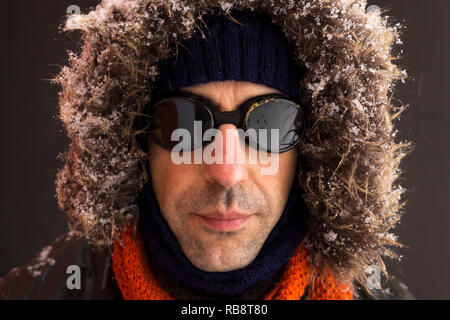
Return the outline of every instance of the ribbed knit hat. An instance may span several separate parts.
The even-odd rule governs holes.
[[[271,23],[270,18],[255,12],[247,11],[231,11],[231,16],[237,20],[241,25],[231,20],[224,15],[206,15],[202,18],[208,28],[202,28],[205,39],[202,38],[202,34],[199,30],[195,30],[191,38],[185,40],[179,48],[178,57],[165,62],[160,65],[160,74],[153,87],[153,101],[166,94],[180,88],[208,82],[232,80],[241,81],[248,81],[265,85],[279,90],[288,95],[296,102],[299,98],[299,84],[301,76],[300,70],[293,59],[293,51],[279,27]]]

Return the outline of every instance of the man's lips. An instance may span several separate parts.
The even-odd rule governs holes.
[[[236,212],[232,212],[224,213],[215,212],[213,213],[205,214],[201,215],[197,214],[206,225],[211,229],[218,231],[233,231],[239,228],[245,224],[252,215],[246,214],[241,214]]]

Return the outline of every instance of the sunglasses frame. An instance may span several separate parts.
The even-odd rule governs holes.
[[[203,108],[209,113],[211,121],[211,126],[205,130],[214,128],[216,129],[223,124],[232,124],[239,128],[243,129],[244,131],[248,130],[247,121],[252,111],[269,100],[274,100],[281,99],[286,100],[296,106],[299,112],[297,117],[300,117],[303,124],[305,123],[305,118],[301,106],[290,99],[288,95],[280,93],[267,94],[253,97],[245,101],[232,111],[218,111],[218,107],[209,99],[205,97],[189,92],[179,90],[159,98],[157,102],[150,106],[149,110],[151,116],[161,103],[168,99],[177,98],[184,98],[189,100],[194,104]],[[294,148],[300,141],[304,133],[304,124],[300,133],[299,131],[297,141],[287,148],[280,151],[266,151],[272,153],[284,153]],[[151,139],[159,146],[171,152],[172,148],[159,141],[151,131],[150,134]],[[211,143],[213,141],[203,141],[202,148]],[[190,150],[196,149],[195,147]]]

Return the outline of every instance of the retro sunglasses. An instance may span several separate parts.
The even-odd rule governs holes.
[[[152,140],[160,146],[170,151],[177,145],[179,141],[172,141],[172,133],[177,129],[186,129],[194,139],[191,138],[190,150],[202,147],[214,141],[204,141],[202,137],[206,130],[214,128],[218,129],[221,124],[232,124],[241,129],[245,132],[252,128],[256,134],[241,136],[251,147],[259,148],[272,153],[283,153],[295,147],[299,142],[304,132],[305,123],[303,111],[299,105],[291,100],[284,94],[267,94],[251,98],[244,102],[234,111],[220,112],[213,102],[206,98],[189,92],[178,91],[160,99],[149,108],[150,121],[148,126]],[[201,124],[201,135],[195,134],[195,124],[199,120]],[[273,133],[272,129],[278,129],[278,139]],[[265,131],[264,135],[258,134],[261,130]]]

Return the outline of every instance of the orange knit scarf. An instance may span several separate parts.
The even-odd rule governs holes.
[[[113,257],[113,268],[117,282],[124,299],[131,300],[174,300],[169,293],[165,291],[157,281],[151,272],[147,262],[146,252],[142,237],[138,232],[134,235],[129,227],[121,233],[122,245],[117,240],[114,242]],[[275,285],[271,292],[265,296],[264,300],[299,300],[303,295],[308,282],[308,276],[310,273],[310,267],[307,258],[308,254],[306,248],[302,245],[300,245],[288,263],[287,267],[281,278]],[[352,300],[353,296],[352,292],[347,286],[340,284],[329,274],[327,277],[315,280],[310,293],[310,300]]]

